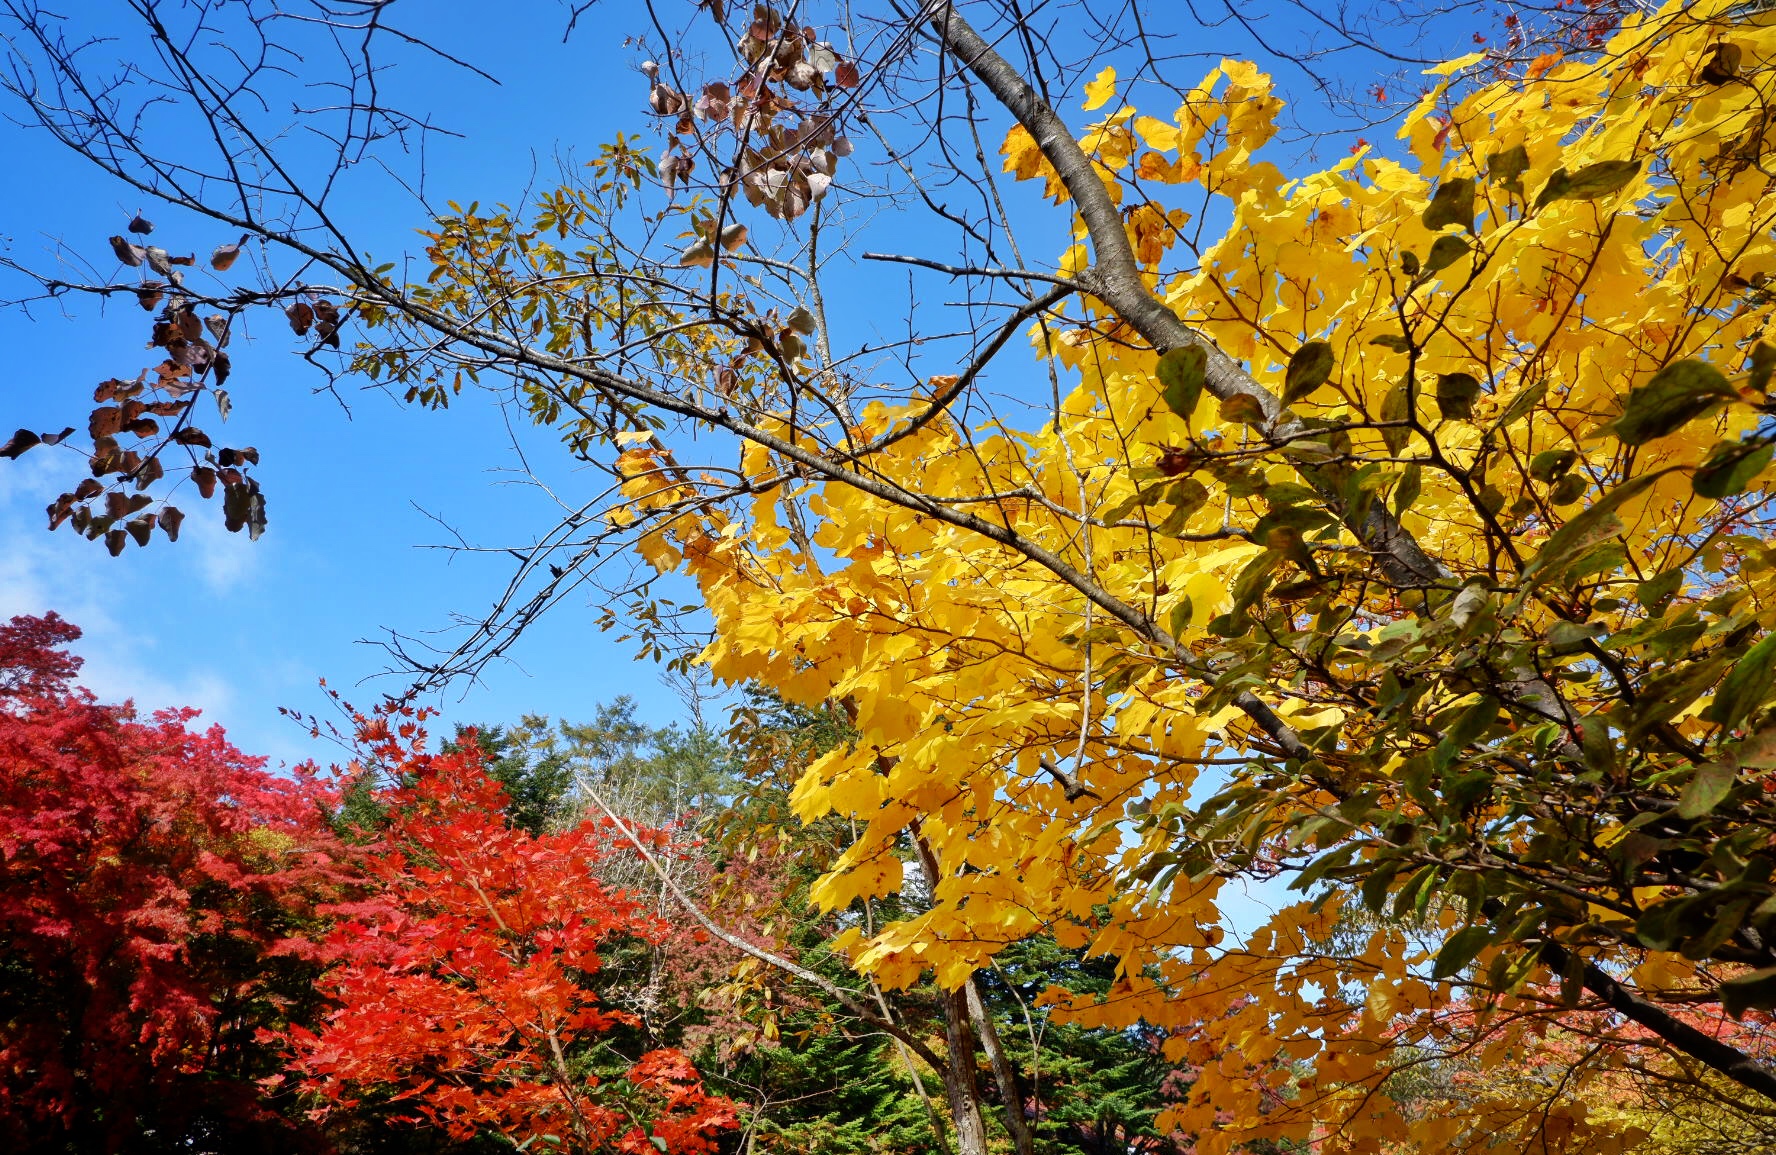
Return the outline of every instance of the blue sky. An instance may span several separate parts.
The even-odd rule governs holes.
[[[334,756],[276,709],[324,710],[315,682],[322,677],[359,702],[370,702],[393,681],[358,682],[384,668],[381,651],[357,643],[390,628],[420,634],[483,607],[511,570],[509,558],[454,558],[423,546],[448,540],[434,514],[478,541],[521,544],[528,531],[549,525],[549,508],[511,475],[511,431],[484,402],[427,414],[345,381],[339,401],[314,392],[318,379],[267,317],[258,340],[236,350],[228,443],[258,446],[270,528],[259,542],[223,532],[214,509],[193,509],[180,543],[128,549],[118,560],[66,530],[45,533],[43,507],[82,475],[72,452],[40,447],[0,471],[0,616],[56,610],[85,629],[86,681],[106,699],[134,698],[142,708],[196,704],[244,749],[282,760]],[[439,199],[507,201],[565,150],[588,152],[618,132],[649,132],[638,52],[624,38],[646,26],[640,3],[594,5],[568,43],[561,42],[567,8],[547,0],[504,4],[494,20],[485,5],[429,0],[406,11],[438,44],[499,77],[499,87],[439,63],[411,60],[388,78],[391,89],[461,137],[433,136],[424,160],[428,191]],[[479,685],[461,687],[443,702],[452,720],[505,721],[529,711],[577,720],[619,693],[636,696],[644,718],[664,723],[682,715],[680,702],[626,646],[596,628],[593,608],[571,602],[561,606]],[[61,242],[108,269],[107,241],[139,207],[160,224],[153,240],[175,251],[205,251],[229,237],[143,202],[41,134],[0,122],[0,135],[12,172],[0,210],[0,233],[11,256],[42,264]],[[87,389],[110,376],[132,377],[144,364],[144,317],[131,302],[105,312],[86,305],[0,311],[0,335],[14,362],[0,393],[0,437],[15,428],[52,429],[83,422]],[[424,213],[382,174],[366,168],[339,204],[362,245],[391,259],[412,244]],[[839,284],[879,303],[878,268],[858,266]],[[840,305],[839,321],[863,340],[882,315]],[[101,32],[123,7],[118,0],[95,0],[80,16]],[[560,460],[548,436],[520,431],[533,460]],[[1191,84],[1213,60],[1180,62],[1172,79]],[[1213,57],[1243,47],[1217,33]],[[903,250],[947,258],[902,235]],[[1284,77],[1285,85],[1310,102],[1305,84]],[[905,275],[880,283],[904,293]],[[1059,250],[1033,246],[1032,260]]]

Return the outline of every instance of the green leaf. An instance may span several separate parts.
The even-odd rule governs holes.
[[[1266,416],[1262,404],[1255,397],[1241,393],[1232,396],[1221,402],[1219,409],[1220,419],[1224,422],[1233,422],[1253,427],[1262,427],[1266,422]]]
[[[1584,648],[1587,642],[1594,641],[1608,631],[1604,623],[1581,623],[1562,620],[1555,623],[1549,631],[1547,638],[1549,646],[1557,653],[1570,653]]]
[[[1520,143],[1509,148],[1493,153],[1489,159],[1487,172],[1488,178],[1520,196],[1524,193],[1521,178],[1529,166],[1529,159],[1524,145]]]
[[[1676,813],[1682,819],[1694,819],[1710,813],[1729,793],[1736,779],[1736,771],[1731,767],[1717,763],[1710,763],[1699,767],[1690,781],[1683,790]]]
[[[1162,397],[1170,410],[1189,421],[1193,415],[1206,380],[1207,350],[1195,345],[1169,350],[1160,356],[1157,363],[1157,375],[1162,385]]]
[[[1776,451],[1776,446],[1754,440],[1718,443],[1697,468],[1692,480],[1694,490],[1698,495],[1718,500],[1744,492],[1750,484],[1769,464]]]
[[[1402,918],[1417,907],[1420,894],[1432,887],[1439,871],[1438,864],[1431,864],[1423,867],[1412,876],[1396,895],[1392,910],[1394,918]]]
[[[1776,1006],[1776,966],[1754,971],[1723,982],[1719,988],[1722,1007],[1727,1013],[1737,1019],[1748,1009],[1769,1009]]]
[[[1523,579],[1551,580],[1591,547],[1621,528],[1614,511],[1621,505],[1644,491],[1666,473],[1668,469],[1643,474],[1611,490],[1590,506],[1567,521],[1559,530],[1555,531],[1523,571]]]
[[[1776,631],[1764,637],[1737,661],[1722,683],[1704,716],[1708,720],[1730,729],[1763,706],[1776,679]]]
[[[1464,420],[1472,416],[1474,402],[1481,390],[1481,382],[1469,373],[1457,372],[1438,375],[1436,387],[1436,398],[1440,413],[1445,419]]]
[[[1507,428],[1528,415],[1547,393],[1550,384],[1545,380],[1532,383],[1520,390],[1513,398],[1493,427],[1499,429]]]
[[[1360,891],[1365,908],[1378,915],[1383,910],[1391,884],[1405,864],[1399,859],[1386,859],[1376,864],[1372,873],[1363,881]]]
[[[1474,924],[1462,928],[1451,935],[1439,951],[1434,964],[1432,974],[1434,979],[1444,979],[1457,975],[1469,965],[1484,947],[1490,943],[1494,932],[1490,926]]]
[[[1640,171],[1643,162],[1634,160],[1596,162],[1572,173],[1563,168],[1557,169],[1550,177],[1536,201],[1537,210],[1559,200],[1594,200],[1616,193],[1628,185]]]
[[[1589,488],[1589,481],[1583,474],[1569,473],[1558,481],[1549,492],[1549,501],[1556,506],[1569,505],[1579,500]]]
[[[1399,353],[1404,353],[1410,351],[1411,345],[1407,338],[1398,334],[1383,334],[1371,339],[1369,344],[1383,347]]]
[[[1767,392],[1772,375],[1776,373],[1776,347],[1761,341],[1754,344],[1750,354],[1749,385],[1758,391]]]
[[[1640,445],[1669,434],[1736,394],[1720,371],[1704,361],[1687,359],[1665,366],[1646,383],[1630,392],[1621,417],[1612,425],[1616,436],[1628,445]]]
[[[1578,457],[1577,452],[1569,448],[1546,450],[1536,455],[1530,463],[1529,476],[1538,482],[1550,483],[1567,473],[1576,462]]]
[[[1651,614],[1661,615],[1681,585],[1683,577],[1682,569],[1672,569],[1659,574],[1652,578],[1638,584],[1636,588],[1636,597],[1641,606]]]
[[[1423,213],[1422,218],[1425,227],[1434,232],[1454,223],[1469,231],[1473,228],[1475,185],[1473,178],[1462,177],[1444,181],[1438,188]]]
[[[1310,341],[1302,345],[1290,358],[1286,372],[1282,402],[1287,405],[1308,395],[1328,380],[1334,367],[1334,360],[1331,345],[1323,341]]]
[[[1472,249],[1470,243],[1459,234],[1447,234],[1436,238],[1424,262],[1424,270],[1428,273],[1438,272],[1471,255]]]
[[[1411,393],[1407,382],[1401,381],[1393,386],[1383,400],[1379,416],[1381,421],[1389,423],[1404,422],[1411,418]],[[1409,440],[1411,429],[1403,425],[1389,424],[1380,430],[1384,442],[1391,454],[1399,454]]]
[[[1415,463],[1407,467],[1403,472],[1393,495],[1392,505],[1396,516],[1400,516],[1410,509],[1420,495],[1422,482],[1421,467]]]

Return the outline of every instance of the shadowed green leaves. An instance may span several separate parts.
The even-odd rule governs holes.
[[[1720,370],[1700,360],[1686,359],[1668,365],[1630,393],[1621,416],[1612,426],[1617,437],[1628,445],[1637,446],[1670,434],[1727,400],[1737,396]]]

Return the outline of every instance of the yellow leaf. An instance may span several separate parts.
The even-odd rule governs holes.
[[[1084,92],[1086,98],[1083,106],[1086,111],[1092,111],[1102,106],[1114,95],[1116,75],[1114,67],[1105,67],[1094,80],[1086,84]]]

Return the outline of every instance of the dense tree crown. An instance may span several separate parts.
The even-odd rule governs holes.
[[[762,495],[744,520],[680,514],[643,551],[698,577],[719,635],[703,656],[723,677],[762,680],[797,700],[853,703],[859,738],[810,768],[795,796],[801,816],[850,815],[866,832],[814,891],[832,907],[902,886],[907,831],[929,843],[942,867],[931,910],[851,940],[855,964],[894,986],[928,970],[955,984],[1017,939],[1042,932],[1121,960],[1119,984],[1103,998],[1065,1000],[1086,1023],[1192,1025],[1165,1045],[1201,1068],[1188,1101],[1168,1116],[1214,1150],[1264,1136],[1345,1150],[1461,1148],[1492,1135],[1614,1149],[1630,1134],[1565,1098],[1476,1084],[1453,1110],[1400,1110],[1387,1081],[1428,1052],[1472,1048],[1496,1062],[1587,991],[1626,1018],[1588,1028],[1614,1042],[1574,1055],[1571,1088],[1625,1065],[1699,1062],[1768,1094],[1767,1066],[1659,1008],[1705,1000],[1738,1016],[1776,1005],[1767,711],[1772,699],[1766,470],[1776,203],[1769,193],[1771,23],[1727,5],[1682,4],[1625,24],[1596,58],[1540,60],[1526,75],[1476,87],[1449,83],[1479,57],[1453,62],[1401,128],[1407,162],[1358,152],[1325,172],[1287,175],[1259,157],[1281,107],[1254,66],[1224,61],[1174,111],[1127,107],[1109,69],[1087,90],[1100,119],[1071,152],[1028,116],[1004,141],[1006,169],[1074,202],[1083,238],[1058,264],[1082,289],[1085,316],[1032,328],[1035,349],[1074,381],[1044,428],[969,427],[936,401],[870,405],[832,442],[870,449],[870,473],[898,487],[887,498],[849,476],[794,485],[783,452],[749,449],[743,468]],[[1226,936],[1224,879],[1285,868],[1305,897],[1241,939]],[[1162,271],[1185,232],[1190,191],[1232,222],[1181,274]],[[690,493],[646,446],[628,456],[638,507],[681,501]],[[1399,916],[1347,952],[1322,946],[1341,908],[1365,906]],[[1245,1064],[1275,1056],[1291,1065],[1258,1079]],[[1534,986],[1551,968],[1565,994]]]
[[[276,1073],[280,1056],[255,1033],[317,1014],[320,906],[339,897],[351,873],[327,819],[332,794],[313,776],[278,777],[228,743],[218,729],[195,733],[188,725],[196,711],[171,711],[143,721],[128,706],[103,706],[68,684],[81,663],[61,650],[81,632],[54,614],[0,625],[0,1128],[27,1151],[184,1150],[192,1142],[228,1142],[288,1150],[306,1149],[314,1140],[262,1096],[254,1080]]]

